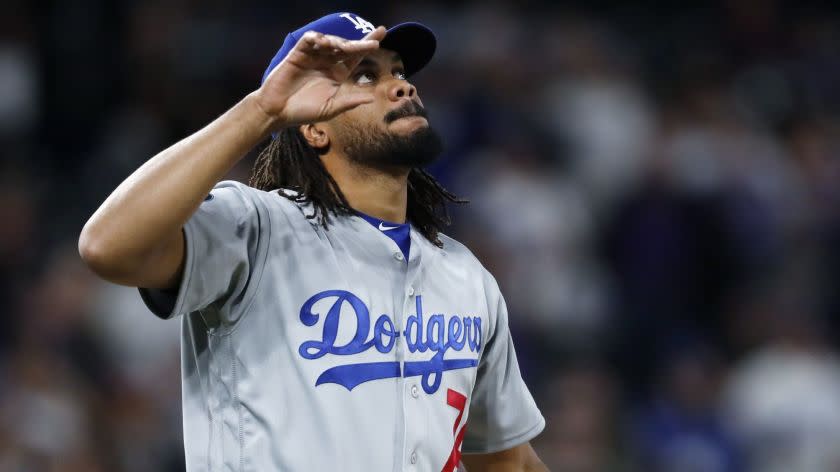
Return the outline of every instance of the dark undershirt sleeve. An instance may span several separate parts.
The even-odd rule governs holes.
[[[174,310],[178,295],[178,288],[168,289],[155,289],[141,288],[140,291],[141,296],[147,307],[157,316],[165,320]]]

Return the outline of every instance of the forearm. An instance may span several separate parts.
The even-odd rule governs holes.
[[[530,463],[529,463],[524,466],[524,472],[549,472],[549,470],[543,462],[538,459]]]
[[[113,282],[129,285],[159,288],[175,287],[184,260],[183,227],[215,184],[252,148],[272,131],[294,123],[313,123],[327,120],[347,110],[375,100],[371,90],[342,92],[342,84],[349,79],[350,73],[366,54],[378,48],[387,31],[380,26],[361,40],[351,40],[308,32],[295,45],[284,60],[266,77],[261,87],[203,129],[156,155],[125,180],[106,200],[85,225],[79,240],[79,251],[86,263],[100,276]]]
[[[486,463],[466,467],[467,472],[549,472],[549,469],[538,459],[531,462],[524,463],[509,461],[490,463]]]
[[[256,105],[253,95],[249,95],[207,126],[156,155],[145,163],[120,184],[90,218],[80,236],[79,246],[82,256],[95,271],[105,278],[121,283],[136,285],[135,275],[143,264],[168,245],[180,244],[181,229],[216,183],[251,149],[267,135],[272,124],[270,118]]]
[[[548,472],[548,468],[543,463],[528,442],[510,449],[488,454],[466,454],[462,456],[462,461],[468,472]]]

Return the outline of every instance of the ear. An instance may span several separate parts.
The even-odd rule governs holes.
[[[330,140],[325,128],[319,122],[314,124],[305,124],[300,126],[300,131],[304,138],[310,146],[317,150],[325,149],[330,145]]]

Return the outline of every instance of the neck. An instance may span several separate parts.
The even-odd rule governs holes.
[[[409,170],[404,168],[394,169],[382,169],[360,166],[341,156],[327,154],[322,157],[325,167],[336,182],[350,205],[353,209],[388,222],[405,223],[407,215],[407,179]]]

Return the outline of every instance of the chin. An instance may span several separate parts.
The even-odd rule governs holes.
[[[353,133],[348,133],[345,151],[348,158],[357,163],[364,165],[378,167],[422,167],[432,162],[441,154],[443,147],[441,138],[424,117],[411,117],[412,119],[399,119],[389,124],[384,127],[359,128]]]

